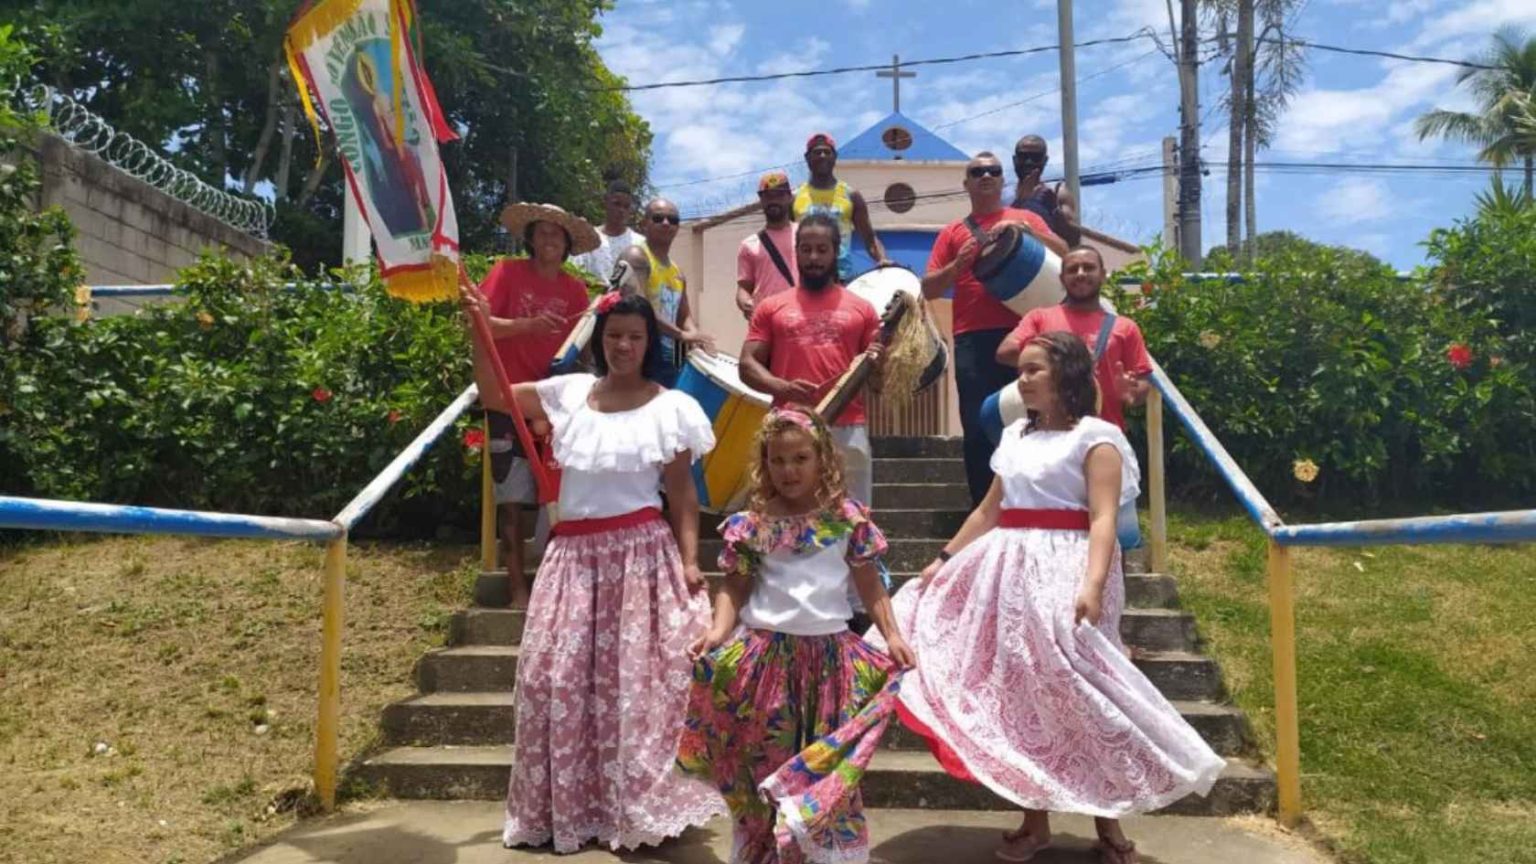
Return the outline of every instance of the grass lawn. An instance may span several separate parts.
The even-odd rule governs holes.
[[[1303,805],[1325,843],[1344,861],[1401,864],[1424,862],[1536,862],[1536,601],[1536,548],[1527,547],[1438,546],[1295,550],[1293,559],[1297,590],[1298,664]],[[1273,691],[1263,536],[1243,517],[1215,518],[1173,517],[1170,527],[1170,560],[1185,606],[1195,613],[1211,653],[1219,659],[1236,702],[1248,711],[1263,751],[1274,754]]]
[[[0,862],[203,863],[291,824],[310,783],[319,638],[322,548],[316,545],[170,538],[115,537],[72,540],[0,550]],[[409,676],[419,653],[442,642],[450,613],[467,602],[478,555],[466,547],[353,546],[349,556],[342,689],[342,754],[349,759],[376,740],[380,707],[415,691]]]

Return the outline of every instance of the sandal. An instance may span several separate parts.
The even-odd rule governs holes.
[[[998,860],[1012,864],[1025,864],[1050,845],[1050,836],[1041,838],[1020,829],[1013,831],[1005,831],[1003,844],[995,850],[995,856]]]
[[[1127,840],[1122,843],[1117,843],[1107,838],[1101,836],[1095,846],[1101,864],[1139,864],[1140,860],[1134,842]]]

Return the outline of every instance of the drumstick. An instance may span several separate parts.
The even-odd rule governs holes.
[[[861,354],[817,406],[816,410],[827,425],[834,425],[836,420],[846,409],[866,383],[873,370],[873,362],[868,354]],[[888,345],[899,324],[909,308],[909,304],[899,295],[892,298],[882,316],[882,323],[877,337],[882,345]]]

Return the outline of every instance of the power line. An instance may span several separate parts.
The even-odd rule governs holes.
[[[583,88],[589,92],[635,92],[684,87],[704,86],[731,83],[746,83],[886,70],[892,68],[890,63],[751,75],[725,76],[715,78],[657,82],[637,85],[598,86]],[[902,67],[952,64],[977,60],[1026,56],[1060,50],[1059,44],[1054,43],[1026,48],[901,62]],[[1074,43],[1075,48],[1085,48],[1113,44],[1121,44],[1153,37],[1149,28],[1143,28],[1133,34]],[[486,64],[488,68],[501,68]]]
[[[1482,70],[1495,70],[1499,67],[1469,61],[1429,56],[1404,54],[1379,50],[1348,48],[1293,38],[1264,37],[1260,42],[1281,45],[1288,44],[1321,51],[1353,55],[1377,57],[1413,62],[1451,65],[1466,68]]]

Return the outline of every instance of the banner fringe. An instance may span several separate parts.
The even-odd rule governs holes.
[[[396,273],[384,278],[386,292],[391,296],[418,304],[454,299],[458,296],[459,268],[457,262],[447,256],[433,255],[430,267],[423,269],[414,269]]]

